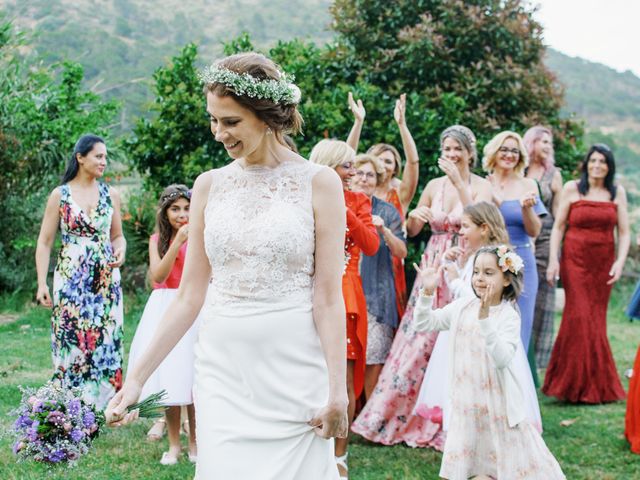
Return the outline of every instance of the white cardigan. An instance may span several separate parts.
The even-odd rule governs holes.
[[[462,315],[474,315],[478,322],[486,343],[486,348],[493,363],[506,396],[507,415],[509,427],[514,427],[525,419],[526,413],[523,389],[514,371],[513,362],[517,346],[520,341],[520,326],[521,320],[519,315],[510,302],[503,301],[499,306],[491,307],[487,318],[481,320],[477,319],[480,305],[480,299],[465,297],[457,300],[440,309],[432,309],[433,297],[420,295],[414,310],[414,327],[416,331],[450,330],[449,341],[449,377],[453,377],[454,355],[454,343],[457,330],[457,323]]]

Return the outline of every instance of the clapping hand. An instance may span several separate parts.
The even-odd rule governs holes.
[[[324,407],[318,411],[308,423],[312,427],[317,435],[323,438],[346,438],[348,434],[348,414],[347,410],[348,404],[348,402],[330,402]]]
[[[537,202],[537,194],[534,192],[529,192],[529,193],[525,195],[520,199],[520,203],[522,208],[530,208],[534,206]]]
[[[437,253],[432,255],[429,259],[426,254],[422,256],[422,258],[420,266],[414,263],[413,265],[419,276],[424,295],[431,296],[437,287],[439,279],[440,269],[436,267],[437,262],[436,258],[438,257]]]
[[[488,317],[489,311],[489,307],[491,306],[491,302],[493,295],[493,284],[488,284],[480,298],[481,304],[479,312],[479,319],[484,319]]]
[[[360,123],[364,121],[366,115],[366,111],[364,107],[361,99],[358,99],[357,102],[354,100],[352,92],[348,92],[348,101],[349,107],[353,114],[356,121]]]
[[[374,226],[378,231],[382,230],[385,226],[385,224],[384,219],[377,215],[372,215],[372,223]]]
[[[406,113],[406,94],[402,93],[400,97],[396,102],[394,110],[394,118],[398,126],[402,126],[406,124],[405,111]]]
[[[410,211],[408,216],[424,223],[430,223],[433,219],[433,214],[430,208],[426,206],[420,206]]]

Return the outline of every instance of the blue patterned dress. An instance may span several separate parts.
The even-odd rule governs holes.
[[[88,215],[72,198],[70,189],[67,184],[61,186],[61,199],[59,211],[62,246],[58,256],[53,283],[52,340],[52,355],[54,367],[53,380],[64,385],[82,388],[84,400],[96,405],[98,409],[103,410],[111,398],[122,385],[123,335],[123,311],[119,269],[110,267],[109,262],[113,254],[110,238],[111,222],[114,210],[107,185],[99,183],[99,205]]]

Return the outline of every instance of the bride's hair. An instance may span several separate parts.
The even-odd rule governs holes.
[[[303,120],[296,103],[275,102],[271,99],[252,97],[245,95],[238,95],[232,86],[219,82],[213,82],[204,84],[204,94],[212,93],[221,96],[230,96],[243,106],[254,112],[259,119],[263,121],[274,131],[296,134],[302,131]],[[228,56],[219,61],[215,65],[241,75],[247,74],[259,81],[280,80],[281,76],[281,71],[275,62],[261,54],[253,52],[247,52]]]

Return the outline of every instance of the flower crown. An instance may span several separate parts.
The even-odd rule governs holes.
[[[189,200],[191,199],[191,190],[177,190],[161,197],[161,202],[163,203],[169,200],[173,200],[177,198],[181,197],[185,198]]]
[[[203,70],[199,75],[201,81],[206,84],[220,83],[232,88],[237,95],[269,100],[277,104],[299,104],[301,97],[301,91],[293,82],[294,76],[279,71],[279,79],[259,79],[247,73],[238,73],[217,65],[213,64]]]
[[[496,248],[495,252],[498,257],[498,265],[504,273],[505,272],[509,271],[516,275],[523,269],[524,265],[522,258],[513,251],[509,249],[506,245],[501,245]]]

